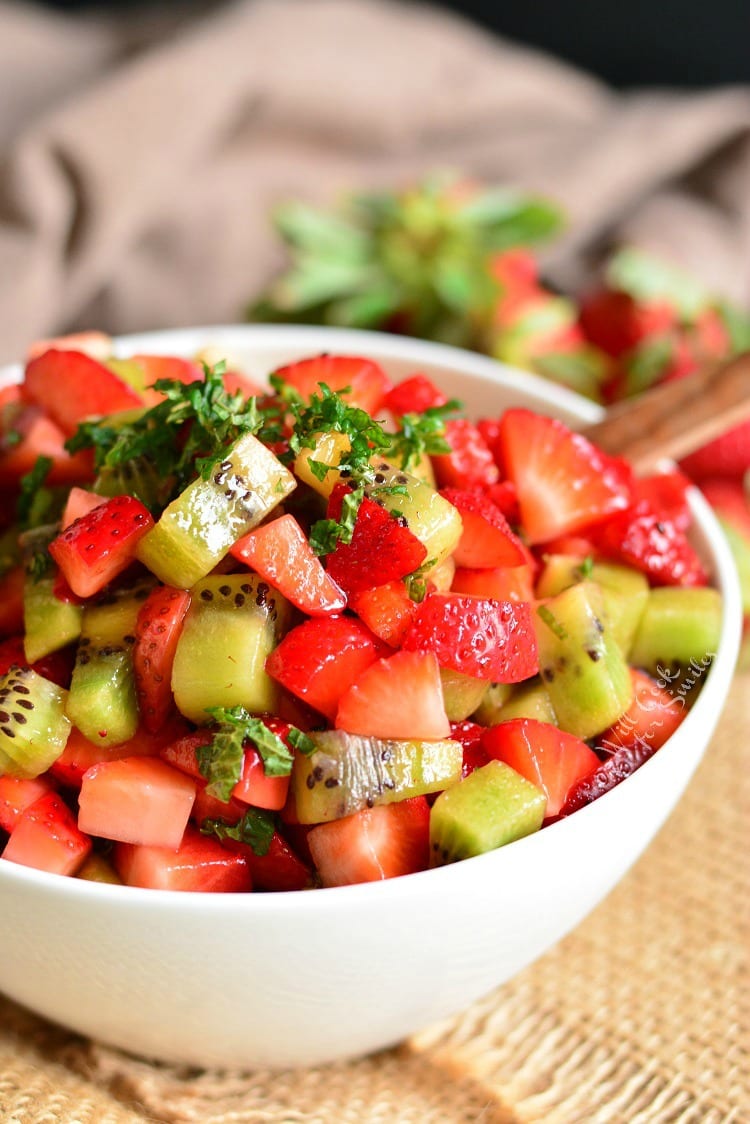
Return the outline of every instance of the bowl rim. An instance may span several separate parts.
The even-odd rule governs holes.
[[[724,702],[739,654],[742,614],[739,581],[729,548],[708,502],[693,485],[688,494],[695,527],[709,551],[714,585],[722,595],[722,626],[719,646],[699,695],[675,734],[629,778],[577,812],[507,846],[442,867],[372,883],[266,893],[213,894],[201,891],[162,890],[86,881],[0,861],[0,893],[13,888],[35,889],[83,905],[97,900],[114,907],[146,906],[179,911],[265,913],[327,909],[332,912],[365,904],[384,907],[390,902],[459,889],[462,880],[470,891],[490,868],[517,861],[569,833],[608,814],[615,801],[633,800],[637,786],[647,784],[654,762],[680,752],[674,747],[689,737],[703,715],[713,724]],[[449,345],[378,332],[305,325],[222,324],[134,333],[113,337],[113,353],[121,358],[140,350],[164,354],[188,354],[206,346],[249,347],[253,344],[291,350],[359,353],[381,361],[393,360],[441,365],[482,378],[540,400],[539,408],[575,415],[580,423],[595,422],[604,414],[601,407],[571,390],[491,358]],[[18,363],[0,367],[0,387],[21,380],[23,365]],[[668,815],[682,794],[679,788],[675,800],[668,803]],[[467,878],[469,867],[477,878]],[[683,782],[688,781],[699,758]]]

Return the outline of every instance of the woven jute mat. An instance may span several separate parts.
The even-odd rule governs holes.
[[[425,1124],[474,1121],[491,1124],[740,1124],[750,1121],[750,912],[748,908],[750,845],[750,672],[737,675],[728,706],[703,763],[676,812],[641,860],[603,904],[571,935],[519,976],[458,1017],[427,1030],[398,1049],[357,1062],[283,1074],[198,1071],[149,1064],[73,1036],[0,1000],[0,1119],[6,1124],[141,1124],[145,1122],[319,1122],[323,1124]]]

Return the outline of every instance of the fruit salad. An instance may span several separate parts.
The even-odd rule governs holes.
[[[282,366],[263,388],[212,355],[112,357],[108,338],[91,333],[34,347],[20,384],[0,390],[0,845],[3,860],[73,877],[150,888],[220,892],[298,890],[380,880],[462,860],[506,845],[576,811],[627,778],[672,735],[693,703],[719,642],[722,602],[690,541],[686,478],[678,471],[642,478],[557,420],[519,407],[473,421],[421,371],[394,382],[377,362],[357,355],[317,355]]]

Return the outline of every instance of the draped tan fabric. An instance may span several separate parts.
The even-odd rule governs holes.
[[[0,359],[18,356],[31,338],[70,327],[95,324],[113,331],[235,321],[278,263],[279,249],[266,217],[273,202],[290,195],[326,202],[355,187],[397,183],[436,168],[457,168],[486,181],[516,183],[554,195],[569,210],[569,234],[551,252],[556,280],[578,285],[600,241],[624,231],[675,254],[717,288],[750,304],[750,90],[735,88],[690,95],[655,91],[616,96],[602,85],[552,60],[492,38],[468,23],[428,7],[364,0],[254,0],[205,8],[192,19],[61,17],[0,1]]]

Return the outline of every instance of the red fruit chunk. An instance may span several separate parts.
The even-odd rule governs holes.
[[[89,741],[76,727],[72,728],[63,751],[51,766],[49,771],[61,784],[79,789],[85,773],[93,766],[102,762],[121,760],[125,758],[155,756],[160,754],[166,742],[170,742],[179,737],[181,732],[188,727],[180,720],[175,720],[168,729],[162,731],[157,735],[151,734],[144,729],[139,729],[133,738],[116,746],[105,746]]]
[[[24,586],[24,570],[22,566],[17,566],[6,573],[0,580],[0,637],[10,636],[22,631],[24,623],[23,592]]]
[[[417,605],[410,597],[403,581],[397,580],[373,587],[351,595],[349,606],[375,635],[393,647],[398,647],[416,611]]]
[[[687,490],[692,482],[681,472],[674,471],[659,473],[635,480],[633,487],[633,501],[646,500],[657,514],[669,520],[680,530],[685,531],[691,523],[691,513],[688,505]]]
[[[435,593],[428,596],[418,608],[413,622],[403,640],[403,649],[434,651],[441,665],[473,677],[508,683],[518,682],[537,674],[539,667],[537,646],[529,605],[521,602],[503,602],[451,593],[447,594]]]
[[[482,741],[486,728],[470,720],[465,720],[457,723],[451,723],[451,738],[460,742],[463,748],[462,779],[477,769],[488,763],[489,759],[482,745]]]
[[[75,660],[75,646],[69,646],[47,655],[30,665],[25,656],[23,636],[18,635],[0,641],[0,675],[4,675],[14,665],[21,667],[31,666],[37,673],[67,689],[69,685]]]
[[[535,599],[534,586],[534,565],[528,564],[521,566],[492,568],[479,570],[462,568],[456,570],[451,587],[451,591],[501,601],[523,601],[530,602]]]
[[[148,404],[156,404],[163,400],[164,395],[153,389],[153,385],[157,380],[168,379],[187,384],[197,381],[204,381],[204,372],[201,365],[193,361],[181,357],[157,355],[140,354],[132,356],[131,362],[137,362],[143,372],[143,385],[146,389],[142,396]]]
[[[62,516],[61,523],[63,531],[78,519],[87,514],[95,508],[106,502],[106,497],[78,486],[74,486],[70,490]]]
[[[27,406],[20,411],[10,424],[0,426],[5,433],[5,437],[0,439],[0,485],[16,484],[25,473],[31,472],[39,456],[48,457],[52,462],[47,478],[48,484],[63,484],[92,479],[92,461],[89,451],[83,451],[71,456],[64,447],[65,435],[60,427],[42,412],[42,408],[35,406]],[[16,444],[10,444],[7,437],[12,433],[21,439],[14,438]]]
[[[310,867],[297,856],[290,845],[279,833],[275,831],[266,855],[256,855],[248,845],[226,843],[232,850],[236,849],[245,855],[251,874],[254,888],[259,890],[274,891],[289,891],[305,889],[311,885],[312,877]]]
[[[520,526],[521,516],[516,489],[511,481],[504,480],[485,488],[485,493],[488,497],[501,511],[505,517],[512,526]]]
[[[91,767],[83,776],[79,798],[79,827],[90,834],[125,842],[176,849],[180,843],[195,799],[195,783],[178,770],[157,758],[139,756],[100,763]]]
[[[203,835],[188,825],[178,849],[149,845],[135,845],[118,843],[113,850],[113,861],[118,874],[125,884],[144,888],[191,892],[249,892],[253,887],[247,856],[224,848],[216,839]]]
[[[567,816],[602,796],[635,772],[642,764],[656,752],[656,745],[643,741],[636,741],[634,745],[623,746],[615,751],[610,758],[598,765],[595,771],[574,785],[569,792],[560,812],[560,816]]]
[[[42,776],[32,779],[27,779],[12,777],[8,775],[0,775],[0,829],[10,833],[26,809],[42,796],[54,790],[54,786],[46,776]]]
[[[597,549],[602,555],[640,570],[645,573],[654,585],[698,586],[707,584],[707,575],[699,558],[683,531],[679,530],[671,520],[659,515],[648,500],[640,500],[631,507],[614,515],[604,524],[592,530],[591,535]]]
[[[373,415],[379,410],[392,387],[390,380],[380,365],[369,359],[348,356],[323,354],[296,362],[280,368],[275,372],[282,380],[293,387],[306,399],[319,392],[319,384],[324,384],[332,390],[340,393],[346,391],[343,395],[348,401]]]
[[[112,340],[110,336],[98,330],[84,330],[79,332],[71,333],[61,336],[35,340],[28,348],[26,354],[27,362],[32,359],[47,352],[52,349],[82,352],[95,358],[104,360],[112,355]]]
[[[503,458],[507,474],[516,487],[524,531],[529,542],[538,543],[588,527],[627,507],[630,502],[630,476],[622,462],[607,456],[581,435],[573,432],[560,421],[519,408],[506,411],[502,419]]]
[[[369,665],[339,700],[335,726],[340,729],[377,738],[438,740],[450,736],[450,725],[445,711],[439,665],[434,652],[401,651]]]
[[[23,392],[28,399],[43,407],[51,419],[62,429],[66,436],[72,435],[83,419],[143,407],[143,398],[104,365],[83,352],[52,349],[30,360],[26,368]]]
[[[704,495],[719,517],[723,519],[745,537],[750,540],[750,499],[741,482],[720,478],[712,478],[701,481],[700,487]]]
[[[426,869],[429,861],[429,805],[424,797],[417,797],[393,804],[366,809],[350,816],[314,827],[308,834],[308,844],[323,885],[334,886],[381,880]]]
[[[750,468],[750,420],[731,429],[686,457],[680,462],[682,469],[692,478],[699,481],[712,477],[724,477],[741,478]]]
[[[624,746],[634,749],[641,743],[652,745],[654,749],[660,748],[679,726],[685,717],[685,700],[671,695],[663,683],[636,669],[630,669],[634,687],[633,701],[627,711],[607,730],[597,736],[597,746],[611,753]]]
[[[452,451],[438,454],[431,457],[438,485],[442,488],[452,487],[466,489],[474,489],[495,484],[499,478],[499,470],[492,453],[483,438],[477,426],[465,419],[451,419],[446,424],[444,436]]]
[[[556,816],[560,811],[571,788],[599,766],[599,758],[581,739],[550,724],[527,718],[519,718],[500,723],[486,730],[481,744],[488,756],[504,762],[542,790],[547,797],[546,818]]]
[[[419,568],[427,554],[425,546],[410,530],[373,499],[365,496],[359,506],[351,542],[347,544],[340,541],[328,556],[326,563],[328,574],[348,595],[402,578]],[[350,489],[338,483],[333,489],[328,506],[328,518],[338,521],[341,515],[343,499]]]
[[[461,537],[452,555],[457,566],[477,569],[486,568],[520,566],[528,561],[528,553],[519,538],[514,534],[501,510],[482,493],[447,487],[441,493],[461,514],[463,529]]]
[[[27,807],[18,820],[3,853],[3,858],[16,863],[52,873],[73,876],[83,864],[92,848],[92,840],[77,827],[74,814],[56,792],[48,792]]]
[[[185,616],[190,606],[191,596],[189,592],[166,586],[157,586],[151,592],[139,611],[136,627],[133,662],[140,715],[147,730],[154,733],[161,728],[174,708],[171,686],[172,667]]]
[[[28,662],[25,657],[24,641],[22,636],[18,635],[8,637],[0,642],[0,676],[4,675],[9,671],[12,666],[24,667],[28,666]]]
[[[231,797],[227,803],[207,792],[207,782],[202,786],[198,784],[190,818],[199,828],[206,819],[219,819],[230,825],[236,824],[247,811],[247,805]]]
[[[447,396],[435,386],[429,378],[420,372],[400,381],[386,396],[384,404],[389,411],[397,417],[410,413],[423,413],[428,409],[443,406],[448,402]]]
[[[377,659],[389,653],[388,647],[370,632],[364,624],[355,618],[344,616],[321,618],[313,618],[293,628],[266,660],[266,671],[285,688],[333,721],[341,696],[366,668]]]
[[[309,616],[325,615],[340,612],[346,607],[347,598],[314,553],[304,532],[292,514],[286,514],[268,523],[262,525],[244,536],[231,548],[230,553],[264,578],[283,594],[285,598]]]
[[[289,785],[289,776],[266,776],[262,760],[256,749],[249,747],[245,751],[240,778],[232,790],[232,799],[243,804],[276,810],[281,809],[286,802]],[[197,750],[202,746],[210,745],[211,731],[201,731],[180,737],[161,748],[159,754],[162,759],[198,781],[202,787],[206,779],[201,772],[198,762]],[[264,718],[265,725],[285,741],[289,726],[272,718]]]
[[[648,338],[665,332],[677,325],[677,314],[673,306],[665,301],[642,304],[625,292],[603,289],[584,298],[580,313],[580,323],[587,338],[613,358],[617,358]]]
[[[140,540],[155,524],[148,510],[139,500],[127,495],[113,497],[73,523],[50,544],[49,552],[57,563],[74,593],[83,598],[91,597],[121,573],[134,561],[136,548]]]

